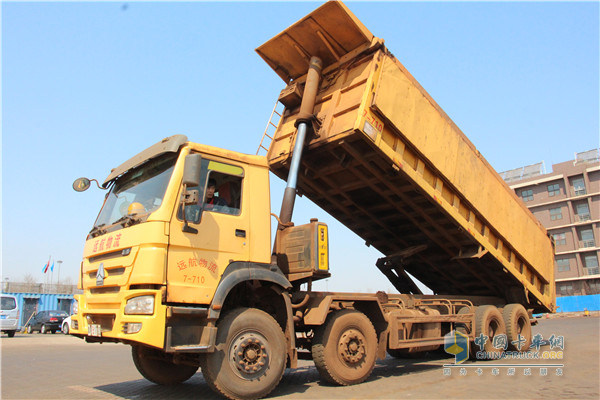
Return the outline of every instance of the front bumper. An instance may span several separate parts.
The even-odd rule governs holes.
[[[79,309],[77,314],[72,316],[72,323],[71,334],[85,339],[89,341],[100,342],[108,341],[129,343],[134,342],[160,348],[164,348],[165,340],[166,307],[162,303],[162,290],[156,290],[144,289],[142,290],[134,290],[120,291],[115,294],[92,294],[88,292],[79,297]],[[132,298],[147,295],[154,296],[154,312],[150,315],[124,315],[124,308],[128,300]],[[141,329],[135,333],[127,333],[127,327],[131,324],[141,324]],[[100,326],[100,330],[90,329],[91,325]]]

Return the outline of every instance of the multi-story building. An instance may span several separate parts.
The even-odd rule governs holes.
[[[600,293],[600,274],[599,261],[600,239],[600,157],[599,148],[577,154],[573,160],[553,165],[551,173],[545,173],[542,163],[507,171],[500,174],[553,237],[555,244],[555,275],[557,296],[587,295]]]

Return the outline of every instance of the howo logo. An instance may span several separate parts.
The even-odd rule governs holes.
[[[104,266],[102,262],[99,266],[96,276],[96,286],[100,286],[104,285],[105,273]]]

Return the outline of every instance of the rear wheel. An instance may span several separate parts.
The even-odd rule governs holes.
[[[242,399],[254,399],[264,397],[272,391],[280,381],[285,370],[287,357],[286,348],[286,339],[280,326],[273,317],[261,310],[249,308],[238,308],[229,312],[219,321],[217,335],[215,352],[205,354],[200,360],[201,370],[206,381],[213,390],[229,398]]]
[[[510,304],[504,307],[502,314],[506,327],[506,331],[508,342],[508,349],[514,351],[526,351],[530,348],[532,337],[531,323],[526,309],[520,304]],[[511,343],[515,341],[515,345]]]
[[[363,313],[353,310],[334,311],[327,319],[325,325],[316,330],[312,348],[313,359],[322,379],[331,383],[342,385],[350,385],[362,382],[368,378],[375,365],[377,346],[377,336],[371,321]]]
[[[143,346],[135,345],[132,348],[132,356],[134,364],[142,376],[152,382],[161,385],[174,385],[186,381],[196,373],[198,366],[178,364],[173,363],[172,358],[161,350]]]
[[[483,334],[487,339],[482,347],[474,343],[472,347],[473,355],[480,351],[486,352],[487,356],[482,359],[492,359],[501,353],[503,349],[497,349],[494,345],[494,338],[499,335],[506,334],[506,329],[502,315],[496,307],[491,305],[482,306],[476,307],[475,314],[475,335],[476,340],[482,336],[479,335]]]
[[[8,337],[14,337],[16,332],[17,331],[11,330],[13,331],[7,331]]]
[[[47,329],[45,325],[42,324],[41,329],[40,327],[40,332],[41,334],[45,334],[47,333]]]

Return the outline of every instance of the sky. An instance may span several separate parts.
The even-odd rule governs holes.
[[[74,193],[71,182],[82,176],[104,180],[112,168],[165,137],[183,133],[192,141],[254,155],[283,82],[253,50],[322,4],[318,2],[29,2],[1,2],[2,176],[2,280],[22,281],[27,273],[40,282],[58,282],[58,269],[46,276],[41,271],[48,259],[63,261],[59,280],[77,282],[85,238],[101,208],[104,192],[93,187],[85,193]],[[445,111],[498,172],[544,161],[548,173],[553,164],[573,159],[575,153],[599,147],[599,2],[349,2],[345,3],[375,36],[384,38],[388,47]],[[393,289],[374,265],[379,253],[303,197],[296,201],[294,219],[298,225],[314,217],[329,224],[331,278],[314,286],[318,289],[367,292]],[[284,183],[271,175],[271,209],[279,213]]]

